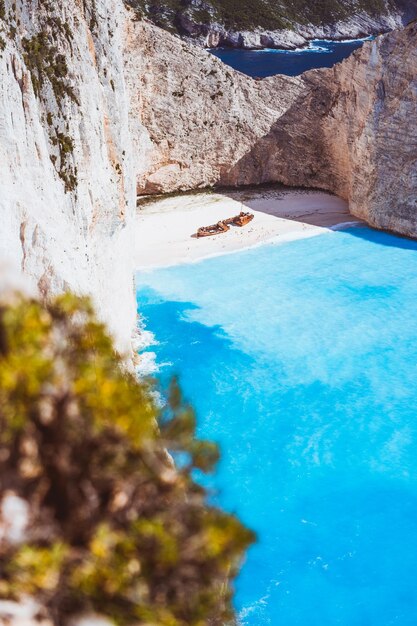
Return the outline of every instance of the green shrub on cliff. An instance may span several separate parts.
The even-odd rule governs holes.
[[[29,518],[23,543],[0,542],[0,597],[16,599],[27,594],[35,596],[58,625],[75,614],[91,610],[110,617],[120,624],[137,623],[162,626],[196,626],[223,624],[232,620],[232,584],[244,551],[254,537],[236,518],[206,504],[206,491],[193,480],[193,470],[211,471],[219,455],[215,445],[195,439],[195,417],[190,407],[184,405],[177,385],[173,383],[167,408],[158,409],[152,386],[125,372],[102,325],[96,321],[89,302],[65,294],[44,307],[35,301],[22,301],[0,308],[0,487],[2,499],[13,493],[28,502]],[[182,460],[180,468],[174,467],[165,449],[179,452]]]

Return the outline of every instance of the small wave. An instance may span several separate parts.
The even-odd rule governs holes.
[[[321,53],[331,53],[332,51],[328,48],[321,46],[316,46],[311,44],[307,47],[308,46],[288,50],[282,49],[271,49],[259,50],[258,52],[268,53],[268,54],[272,53],[282,55],[288,55],[290,56],[296,54]]]
[[[333,44],[337,44],[354,43],[358,42],[359,43],[374,40],[376,36],[372,35],[371,35],[365,38],[342,39],[323,39],[311,40],[311,44],[312,42],[314,44],[319,42]]]
[[[155,374],[159,371],[160,367],[157,363],[156,352],[141,352],[139,355],[139,361],[136,366],[136,374],[141,378],[149,376]]]
[[[140,352],[152,346],[156,346],[159,343],[152,332],[146,329],[144,321],[140,320],[137,328],[137,332],[133,340],[133,343],[135,351]]]
[[[133,349],[138,355],[138,360],[135,367],[136,375],[140,378],[151,376],[159,372],[161,365],[157,363],[157,356],[155,352],[148,349],[152,347],[160,344],[153,333],[146,329],[144,318],[139,318],[136,335],[133,340]]]
[[[306,51],[307,53],[322,54],[331,54],[333,51],[328,48],[318,47],[309,47]]]
[[[330,227],[330,230],[335,231],[347,229],[355,227],[365,226],[364,222],[363,222],[359,220],[354,220],[356,221],[352,221],[342,222],[340,223]]]
[[[257,613],[265,607],[267,606],[270,595],[268,594],[256,601],[251,605],[244,608],[239,612],[238,619],[238,626],[245,626],[249,623],[245,620],[252,614]],[[264,621],[263,623],[270,623],[269,619],[267,622]]]
[[[159,345],[159,343],[156,339],[154,335],[151,331],[144,329],[140,331],[140,335],[136,342],[136,347],[138,351],[142,351],[150,347]]]
[[[157,359],[157,354],[152,351],[143,351],[138,353],[138,362],[135,368],[137,376],[141,378],[151,376],[156,374],[166,367],[172,367],[173,363],[171,362],[165,362],[159,363]]]
[[[365,38],[352,39],[340,40],[340,43],[350,43],[361,42],[372,41],[376,38],[375,37],[374,35],[371,35]]]

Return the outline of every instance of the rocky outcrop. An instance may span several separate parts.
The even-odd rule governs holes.
[[[257,182],[278,181],[291,185],[311,186],[329,190],[348,200],[353,214],[364,219],[374,226],[413,236],[417,235],[416,191],[417,177],[416,135],[417,121],[417,25],[413,24],[403,31],[392,33],[367,44],[342,63],[329,70],[314,70],[303,75],[304,87],[298,99],[243,159],[221,177],[221,183],[235,185]]]
[[[2,225],[0,232],[0,257],[14,260],[35,283],[43,294],[69,289],[92,295],[100,315],[110,326],[122,350],[128,349],[135,320],[135,305],[132,281],[132,238],[130,228],[135,206],[132,148],[128,130],[128,98],[124,81],[122,40],[125,12],[121,0],[70,0],[60,3],[47,3],[42,0],[27,0],[17,3],[6,0],[1,29],[4,48],[0,60],[0,139],[1,183],[0,206]]]
[[[157,3],[150,0],[125,0],[130,5],[135,7],[141,17],[145,16],[156,25],[178,34],[185,40],[206,48],[223,47],[250,49],[276,48],[293,49],[307,45],[310,39],[328,38],[336,40],[356,38],[383,33],[403,26],[417,16],[417,0],[333,0],[329,3],[281,0],[278,4],[275,0],[215,0],[163,0]]]
[[[268,48],[273,49],[293,50],[308,45],[308,37],[305,37],[295,30],[291,29],[268,30],[256,28],[253,30],[232,31],[224,29],[219,25],[208,28],[206,33],[198,38],[184,37],[185,40],[198,44],[202,47],[211,49],[225,47],[252,50],[259,50]]]
[[[229,68],[211,54],[189,45],[146,22],[130,21],[126,38],[126,76],[131,96],[131,128],[137,156],[137,194],[160,193],[201,188],[219,183],[227,171],[244,157],[300,95],[305,85],[300,78],[279,77],[258,82]],[[143,126],[147,133],[146,146],[143,137]],[[135,131],[139,123],[139,134]]]
[[[309,41],[316,39],[344,40],[365,37],[379,34],[403,27],[408,21],[409,16],[414,18],[417,13],[417,9],[406,13],[398,9],[375,17],[364,12],[360,12],[345,20],[340,20],[327,24],[296,24],[291,28],[272,30],[256,27],[250,30],[229,30],[217,24],[198,31],[195,24],[189,23],[189,30],[184,29],[184,39],[206,48],[227,47],[252,50],[269,48],[294,50],[308,45]]]
[[[417,235],[415,192],[417,180],[417,164],[415,149],[417,74],[417,26],[413,24],[401,31],[391,33],[366,44],[349,58],[331,69],[314,70],[296,78],[279,76],[257,81],[233,71],[213,57],[166,34],[149,24],[137,23],[130,27],[128,44],[141,50],[141,65],[132,64],[126,77],[132,90],[132,119],[142,121],[148,132],[148,158],[137,163],[138,193],[162,193],[214,185],[233,186],[276,182],[329,190],[349,200],[352,213],[367,220],[373,225],[406,234]]]

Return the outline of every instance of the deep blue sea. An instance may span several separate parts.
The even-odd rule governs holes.
[[[250,76],[262,78],[278,74],[293,76],[299,75],[305,71],[316,68],[330,67],[347,57],[356,49],[362,46],[365,39],[338,42],[325,40],[313,40],[308,48],[292,51],[269,49],[253,51],[249,50],[223,48],[210,51],[228,65]]]
[[[417,615],[417,243],[361,227],[279,245],[270,245],[197,263],[138,274],[138,307],[158,343],[148,349],[156,353],[162,387],[173,374],[178,374],[186,397],[197,408],[199,436],[220,442],[223,460],[209,485],[216,490],[215,502],[239,515],[258,535],[258,542],[250,551],[237,583],[236,606],[244,626],[416,626]]]

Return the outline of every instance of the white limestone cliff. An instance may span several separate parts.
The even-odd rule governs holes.
[[[380,36],[331,69],[313,70],[297,77],[276,76],[262,80],[255,80],[232,70],[202,50],[191,46],[147,23],[131,23],[127,42],[141,54],[131,59],[127,72],[127,80],[132,94],[131,117],[142,122],[147,130],[148,158],[136,163],[139,194],[162,193],[212,186],[237,186],[279,182],[289,185],[327,189],[349,201],[351,211],[373,225],[417,237],[415,197],[417,175],[415,154],[417,49],[417,27],[414,23],[404,29]]]
[[[145,22],[138,22],[119,0],[69,0],[53,5],[44,0],[7,0],[0,39],[0,119],[0,257],[18,266],[44,296],[66,289],[91,294],[102,319],[107,322],[121,351],[129,352],[136,313],[133,285],[132,225],[136,204],[136,192],[152,194],[220,185],[234,186],[274,182],[328,189],[349,200],[352,212],[376,226],[417,237],[416,200],[417,172],[417,24],[379,38],[330,70],[314,70],[298,78],[279,76],[258,81],[235,72],[204,51],[190,46]],[[37,604],[0,602],[0,624],[19,626],[51,625],[39,617]],[[26,522],[22,503],[13,500],[0,507],[0,535],[20,539]],[[18,277],[10,283],[20,288]]]
[[[121,0],[70,0],[52,5],[42,0],[20,0],[15,4],[7,0],[2,37],[6,44],[0,59],[0,151],[1,175],[0,211],[1,217],[0,256],[14,261],[37,285],[42,295],[68,289],[92,295],[100,316],[108,323],[121,351],[129,350],[135,315],[131,256],[132,240],[130,225],[135,209],[135,192],[132,147],[128,130],[128,100],[123,71],[123,39],[125,12]],[[56,90],[46,74],[59,67],[58,53],[64,57],[66,67],[53,76]],[[32,77],[39,78],[39,66],[45,73],[40,93],[35,93]],[[36,39],[39,33],[45,33],[45,42]],[[68,85],[68,93],[60,93]]]
[[[183,12],[175,13],[175,19],[167,10],[166,21],[172,30],[176,28],[183,39],[205,48],[226,47],[248,49],[257,49],[272,48],[293,49],[308,45],[309,40],[328,38],[334,40],[343,40],[381,34],[404,26],[417,16],[417,5],[415,0],[402,1],[381,2],[378,9],[374,10],[369,6],[365,11],[365,5],[345,3],[346,13],[343,18],[335,16],[331,5],[317,7],[319,20],[316,12],[314,23],[309,20],[315,12],[312,6],[305,2],[304,11],[300,4],[295,14],[291,10],[284,20],[289,26],[276,29],[257,26],[257,12],[255,6],[252,15],[252,23],[244,30],[219,22],[214,5],[206,4],[205,20],[201,20],[201,13],[197,3],[184,4]],[[286,16],[286,3],[277,10],[276,15]],[[135,0],[130,1],[135,5]],[[243,13],[246,7],[242,7]]]
[[[188,44],[145,21],[132,21],[127,23],[126,46],[126,77],[131,97],[131,130],[136,149],[137,190],[139,194],[162,193],[206,187],[221,182],[223,171],[227,171],[243,157],[285,112],[303,88],[303,81],[299,78],[279,76],[259,82],[231,69],[214,56],[199,48]],[[144,151],[143,128],[146,128],[147,141]]]
[[[161,193],[220,185],[239,185],[272,182],[326,188],[349,200],[353,212],[377,226],[416,236],[414,133],[415,122],[416,25],[379,38],[333,69],[313,71],[296,78],[280,76],[257,81],[232,70],[204,50],[191,46],[144,21],[135,20],[134,12],[126,10],[121,0],[71,0],[53,5],[44,0],[6,0],[0,35],[0,162],[2,175],[0,183],[0,257],[14,261],[45,295],[65,289],[91,294],[102,319],[107,322],[121,351],[129,351],[136,312],[133,284],[132,224],[136,205],[136,193]]]

